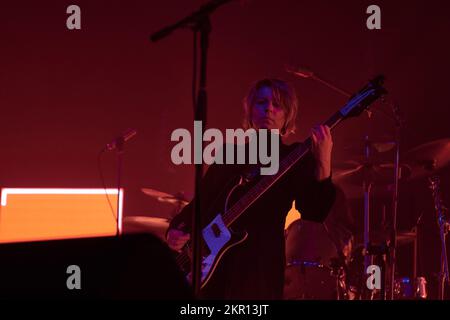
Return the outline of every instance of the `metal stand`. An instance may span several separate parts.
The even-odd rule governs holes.
[[[445,296],[445,286],[450,280],[449,276],[448,261],[446,246],[446,237],[448,233],[448,225],[447,227],[448,222],[444,222],[444,224],[440,218],[440,228],[441,250],[441,260],[439,278],[439,285],[438,300],[444,300]]]
[[[374,264],[375,257],[376,259],[376,264],[379,265],[382,271],[381,280],[380,296],[383,301],[385,298],[385,263],[383,262],[381,267],[381,261],[384,261],[383,257],[385,254],[385,246],[373,245],[370,241],[370,220],[371,212],[370,208],[371,202],[370,200],[371,196],[371,190],[374,182],[372,172],[371,148],[372,144],[367,135],[365,136],[364,151],[365,162],[364,169],[363,192],[364,190],[364,246],[365,250],[364,259],[364,274],[365,274],[369,266]],[[363,289],[364,287],[362,298],[365,300],[373,300],[377,291],[366,288],[366,280],[363,276]]]
[[[439,227],[441,243],[441,250],[440,267],[438,289],[438,300],[444,300],[445,296],[445,288],[446,284],[450,281],[448,265],[448,260],[446,246],[446,237],[450,228],[450,224],[444,212],[444,208],[442,204],[440,192],[440,180],[438,176],[434,176],[430,178],[431,188],[433,192],[434,204],[435,206],[437,222]]]
[[[198,297],[200,293],[201,283],[201,261],[202,257],[201,248],[201,229],[202,223],[201,210],[201,195],[200,184],[203,174],[203,162],[202,161],[195,165],[195,190],[194,211],[195,213],[192,220],[192,234],[191,238],[194,240],[192,268],[193,274],[194,294]],[[194,32],[200,31],[200,39],[201,55],[199,89],[197,97],[197,103],[194,117],[196,121],[202,121],[203,124],[206,124],[207,101],[206,80],[206,65],[207,59],[208,39],[211,28],[209,17],[206,15],[200,19],[195,27]]]
[[[202,121],[203,126],[206,122],[207,106],[206,75],[207,73],[207,52],[211,27],[209,15],[219,7],[231,1],[232,0],[212,0],[193,13],[174,24],[162,29],[151,36],[151,41],[155,42],[167,36],[176,29],[188,27],[192,29],[194,33],[200,32],[200,44],[201,54],[199,87],[196,104],[194,107],[194,121]],[[201,233],[202,219],[200,209],[201,198],[200,189],[200,184],[203,174],[203,161],[195,165],[195,185],[194,210],[192,221],[192,226],[191,239],[193,245],[192,254],[192,278],[194,297],[200,297],[201,281]],[[203,134],[203,127],[198,134]],[[193,86],[195,88],[195,76]],[[194,154],[198,151],[194,149]]]
[[[363,189],[364,193],[364,245],[366,252],[364,258],[364,272],[366,272],[368,266],[372,264],[372,260],[369,253],[370,233],[370,195],[372,184],[370,177],[368,165],[370,161],[370,144],[367,135],[365,138],[365,144],[364,153],[366,161],[366,166],[365,164],[364,170],[365,174],[364,175]]]
[[[399,133],[401,127],[397,126],[396,131],[396,146],[395,171],[394,169],[395,174],[392,209],[392,215],[393,213],[392,222],[392,232],[391,236],[390,257],[390,286],[389,299],[394,301],[395,272],[396,268],[396,259],[397,237],[397,223],[398,201],[398,187],[400,175],[399,168],[400,168],[399,163],[400,156]]]
[[[397,224],[398,202],[399,187],[400,171],[400,143],[401,129],[403,121],[400,111],[398,106],[392,103],[391,106],[394,117],[395,127],[395,138],[396,152],[395,156],[394,177],[394,188],[393,192],[392,213],[392,227],[390,251],[390,260],[389,258],[390,266],[390,285],[389,299],[394,300],[395,279],[396,261],[397,235]]]
[[[117,144],[117,203],[116,214],[117,224],[116,235],[119,236],[121,235],[119,216],[120,206],[119,208],[120,202],[121,178],[122,174],[122,165],[124,149],[124,142],[123,140],[119,140]]]
[[[102,182],[105,189],[106,189],[103,177],[101,173],[100,162],[100,158],[101,154],[107,150],[117,150],[117,200],[116,217],[115,217],[117,221],[116,226],[116,235],[120,236],[122,232],[121,228],[120,209],[121,189],[122,167],[122,158],[124,151],[124,146],[127,141],[134,137],[137,133],[135,129],[127,129],[123,134],[116,138],[110,143],[107,144],[101,151],[99,155],[99,169],[101,177]],[[113,208],[110,202],[108,196],[107,198],[112,212],[114,212]]]

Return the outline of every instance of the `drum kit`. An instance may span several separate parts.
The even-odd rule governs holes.
[[[311,242],[326,244],[327,233],[321,224],[311,226],[304,221],[298,221],[290,226],[286,233],[286,249],[287,259],[285,293],[286,299],[328,299],[332,297],[339,299],[383,300],[388,299],[398,300],[403,299],[427,299],[427,280],[423,277],[417,277],[417,224],[413,229],[405,231],[396,230],[395,220],[390,222],[390,227],[382,225],[375,228],[369,225],[372,205],[368,202],[383,197],[393,198],[395,180],[405,183],[427,178],[431,180],[442,169],[450,163],[450,139],[441,139],[418,146],[402,155],[401,160],[396,163],[383,160],[383,154],[395,148],[396,143],[385,139],[370,141],[366,138],[364,142],[355,147],[350,147],[345,151],[364,150],[364,156],[352,155],[352,160],[339,163],[333,168],[333,180],[344,192],[347,199],[361,199],[364,195],[364,232],[353,235],[351,240],[352,250],[350,256],[338,252],[335,257],[340,265],[332,267],[329,261],[317,260],[322,254],[329,254],[319,247],[313,255],[310,249],[300,245],[296,239],[308,236]],[[414,244],[412,278],[398,276],[391,250],[409,244]],[[368,289],[366,283],[369,276],[365,271],[369,265],[382,265],[382,288]],[[446,265],[445,234],[442,243],[441,292],[448,281],[448,266]],[[450,226],[446,216],[441,212],[440,217]]]

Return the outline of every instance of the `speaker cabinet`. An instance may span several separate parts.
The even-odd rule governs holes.
[[[178,268],[175,262],[173,252],[158,238],[150,234],[131,234],[118,237],[106,237],[5,244],[0,244],[0,298],[81,299],[101,298],[112,299],[150,299],[155,300],[187,299],[191,298],[191,290],[184,276]]]

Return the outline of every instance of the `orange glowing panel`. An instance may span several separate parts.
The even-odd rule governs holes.
[[[77,238],[115,235],[122,232],[123,190],[118,194],[117,189],[70,189],[22,188],[1,188],[0,222],[0,243]],[[119,197],[119,219],[117,219],[117,201]],[[107,195],[109,198],[109,205]]]
[[[295,200],[292,202],[292,206],[291,208],[288,212],[286,216],[285,223],[285,230],[287,230],[290,225],[295,221],[301,219],[301,213],[296,209]]]

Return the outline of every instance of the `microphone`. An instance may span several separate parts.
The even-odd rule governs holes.
[[[298,77],[315,80],[316,81],[328,87],[342,95],[348,98],[352,95],[348,92],[319,77],[313,72],[305,68],[294,68],[286,65],[285,67],[286,71]]]
[[[298,77],[307,79],[311,79],[320,83],[333,90],[343,96],[347,98],[351,98],[351,93],[336,86],[330,82],[323,79],[310,70],[302,67],[293,68],[293,67],[286,65],[285,64],[285,68],[286,72],[293,74],[293,75]],[[371,118],[372,112],[371,110],[367,109],[365,111],[367,114],[369,118]]]
[[[286,71],[300,77],[305,78],[314,78],[315,76],[313,72],[307,69],[303,68],[294,68],[287,65],[285,67]]]
[[[107,150],[111,151],[115,149],[119,149],[120,150],[123,146],[123,144],[132,138],[138,133],[135,129],[127,129],[127,130],[123,132],[123,134],[117,137],[103,148],[103,152]]]

